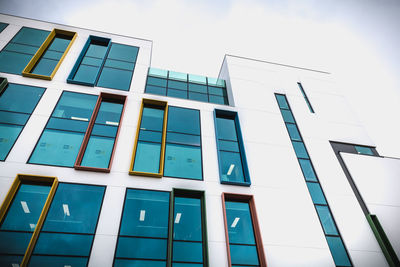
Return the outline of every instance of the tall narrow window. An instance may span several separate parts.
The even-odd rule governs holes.
[[[48,31],[25,27],[22,27],[20,30],[4,48],[0,53],[0,72],[15,74],[21,74],[23,70],[41,46],[46,39],[50,32]]]
[[[97,96],[64,91],[59,100],[28,162],[36,164],[51,165],[58,166],[73,167],[90,120],[97,100]]]
[[[125,101],[126,97],[112,94],[101,93],[96,106],[94,114],[89,125],[89,129],[87,131],[76,162],[74,167],[77,169],[91,170],[109,172],[120,126]]]
[[[45,90],[45,88],[24,85],[18,84],[8,83],[3,91],[0,95],[0,160],[4,161],[11,150],[18,137],[23,129],[42,96]]]
[[[167,258],[168,232],[170,196],[169,192],[130,189],[127,189],[118,239],[114,262],[114,267],[125,266],[166,266]]]
[[[258,224],[253,196],[224,193],[223,192],[222,197],[225,225],[226,241],[229,266],[266,266],[266,262],[264,252],[261,236]]]
[[[297,83],[302,94],[310,111],[311,113],[315,113],[313,107],[312,107],[307,95],[304,90],[302,84],[298,82],[299,83]]]
[[[165,139],[167,111],[167,102],[165,102],[147,99],[143,99],[141,108],[141,112],[137,128],[136,139],[130,170],[130,174],[137,175],[141,175],[157,177],[162,177],[163,174],[164,164]]]
[[[352,264],[347,251],[345,247],[339,231],[337,227],[330,209],[320,184],[312,163],[304,143],[288,102],[286,96],[281,94],[275,94],[284,121],[296,155],[308,188],[312,200],[323,229],[325,236],[336,266],[352,266]]]
[[[249,186],[251,184],[247,164],[241,132],[237,113],[228,111],[219,110],[215,110],[214,114],[216,139],[217,143],[219,165],[220,177],[221,183],[241,185]]]
[[[39,49],[24,69],[22,73],[23,76],[42,79],[51,80],[54,76],[65,56],[72,44],[76,38],[77,34],[74,32],[65,31],[65,30],[54,29],[48,36]]]
[[[203,179],[202,170],[201,136],[200,125],[200,114],[199,110],[168,106],[168,118],[166,142],[165,161],[164,176],[182,178],[201,180]]]
[[[46,214],[49,205],[45,204],[50,202],[54,194],[55,189],[57,186],[57,179],[54,177],[40,177],[36,176],[19,174],[14,181],[4,202],[0,210],[0,266],[20,266],[24,258],[29,257],[29,253],[28,246],[34,243],[44,219],[40,214]]]
[[[173,207],[171,211],[173,215],[170,219],[172,227],[170,234],[170,244],[172,243],[169,254],[172,261],[172,266],[208,266],[208,255],[206,226],[204,192],[198,191],[190,191],[174,189],[173,194]]]
[[[88,261],[95,233],[105,191],[105,187],[101,186],[60,183],[58,187],[43,226],[40,233],[29,262],[29,266],[87,266]]]
[[[100,74],[101,69],[104,63],[104,59],[111,44],[111,40],[107,38],[103,38],[91,35],[88,39],[67,80],[68,83],[73,83],[90,86],[94,86],[97,82]]]
[[[0,34],[9,24],[1,22],[0,23]]]

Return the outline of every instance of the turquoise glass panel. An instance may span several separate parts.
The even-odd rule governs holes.
[[[85,82],[94,84],[96,80],[99,69],[99,67],[94,66],[90,66],[81,64],[78,69],[74,77],[74,81]]]
[[[209,94],[210,94],[218,96],[226,96],[226,90],[225,88],[210,86],[208,86],[208,90]]]
[[[92,57],[96,58],[103,59],[106,53],[107,49],[107,46],[104,42],[104,45],[97,44],[93,43],[96,42],[92,40],[86,52],[85,57]]]
[[[22,126],[13,125],[1,124],[0,122],[0,161],[4,161],[11,149],[23,128]]]
[[[240,153],[221,151],[219,151],[220,159],[220,163],[221,179],[222,181],[237,182],[245,182]]]
[[[187,82],[187,75],[186,73],[182,73],[173,71],[169,71],[169,79],[178,80],[184,81]]]
[[[208,95],[206,94],[201,93],[189,92],[189,99],[194,100],[205,102],[208,102]]]
[[[41,75],[50,76],[54,69],[58,63],[58,61],[56,60],[44,58],[42,57],[36,64],[34,68],[32,69],[31,73]]]
[[[95,124],[92,130],[92,135],[95,136],[109,137],[114,139],[116,137],[118,129],[118,126],[112,126],[100,124]]]
[[[68,132],[49,129],[45,129],[42,135],[37,144],[35,149],[30,158],[28,162],[31,163],[69,167],[73,167],[81,144],[85,133]]]
[[[334,261],[337,267],[338,266],[352,266],[343,243],[340,237],[338,237],[326,236],[327,241],[331,252],[333,256]]]
[[[296,125],[295,124],[287,123],[286,124],[290,138],[292,139],[290,140],[298,141],[302,141],[301,137]]]
[[[328,206],[318,206],[317,204],[316,208],[322,225],[325,233],[327,235],[338,235],[338,233],[336,227],[329,209]]]
[[[32,113],[37,104],[44,93],[45,89],[40,87],[29,86],[20,84],[9,83],[5,91],[1,94],[0,99],[0,110],[12,111],[19,112],[28,113]]]
[[[287,110],[281,109],[281,111],[284,121],[290,123],[295,123],[294,117],[293,116],[290,110]]]
[[[212,103],[219,104],[228,105],[228,101],[226,97],[211,95],[209,95],[209,102]]]
[[[197,198],[175,197],[174,200],[174,226],[173,232],[174,240],[187,241],[202,241],[201,213],[201,200]],[[200,245],[201,248],[201,242]]]
[[[200,147],[172,144],[166,144],[165,161],[164,172],[164,176],[180,178],[184,178],[202,180],[202,168],[201,149]]]
[[[299,158],[303,158],[308,159],[309,157],[305,147],[303,143],[304,142],[292,141],[293,146],[297,157]]]
[[[226,80],[220,79],[209,77],[207,77],[208,83],[208,85],[218,86],[220,87],[224,87],[226,86],[225,81]]]
[[[289,107],[285,96],[276,94],[277,95],[275,95],[278,102],[279,107],[282,109],[289,109]]]
[[[168,76],[168,72],[169,71],[160,69],[154,68],[149,68],[149,70],[148,74],[154,76],[165,78],[169,77]]]
[[[151,77],[149,76],[147,79],[147,84],[150,85],[158,86],[162,87],[166,87],[167,85],[167,81],[166,79]]]
[[[216,137],[219,139],[235,141],[239,140],[237,138],[237,137],[235,121],[234,119],[223,118],[217,117],[216,120],[216,124],[218,136]]]
[[[92,235],[69,234],[57,233],[51,233],[41,232],[35,247],[33,254],[60,255],[89,256],[93,237]],[[63,229],[57,229],[61,231]]]
[[[86,65],[97,67],[99,67],[102,65],[103,59],[101,58],[86,57],[84,58],[83,59],[81,64]],[[96,68],[98,69],[100,68]]]
[[[133,71],[135,66],[134,63],[121,61],[117,60],[109,59],[107,59],[104,66],[112,68],[122,69],[124,70]]]
[[[138,54],[139,48],[137,47],[126,45],[116,43],[112,43],[109,53],[107,57],[111,59],[124,61],[131,62],[136,62],[137,54]]]
[[[154,108],[146,107],[146,105],[143,109],[141,122],[140,129],[141,130],[147,130],[160,131],[160,133],[163,129],[164,114],[164,110],[160,108]]]
[[[10,42],[5,48],[4,51],[20,53],[28,54],[33,55],[36,53],[37,49],[38,48],[33,46],[22,44],[14,43]]]
[[[312,199],[314,204],[328,205],[327,204],[324,195],[320,186],[319,183],[317,183],[307,182],[307,186]]]
[[[68,131],[72,131],[84,133],[86,132],[89,121],[74,120],[61,118],[56,118],[52,117],[54,118],[50,118],[46,127],[47,129],[51,129]]]
[[[166,267],[166,262],[164,261],[159,261],[143,260],[139,260],[121,259],[115,259],[114,264],[113,266],[116,267]]]
[[[367,147],[359,146],[354,146],[356,150],[359,154],[370,155],[374,155],[374,154],[371,148]]]
[[[123,237],[119,237],[117,250],[116,253],[116,257],[131,258],[152,259],[156,259],[165,260],[167,256],[167,239],[143,238]]]
[[[146,93],[152,94],[163,95],[165,96],[166,94],[166,88],[162,87],[154,86],[150,85],[146,85],[145,92]]]
[[[139,141],[146,141],[150,142],[161,143],[162,139],[162,132],[154,131],[141,130],[139,133]]]
[[[299,162],[305,178],[307,182],[308,181],[313,181],[317,182],[317,178],[313,168],[310,160],[306,159],[299,159]]]
[[[169,88],[167,91],[167,96],[169,96],[179,98],[186,99],[188,98],[187,91],[171,89]]]
[[[94,167],[97,168],[108,168],[112,152],[114,145],[114,138],[112,138],[97,136],[92,135],[89,140],[80,166]]]
[[[35,255],[31,257],[31,258],[28,265],[30,267],[48,267],[59,266],[66,267],[64,266],[79,267],[85,267],[87,266],[88,258],[86,257],[72,257],[50,256],[35,256]]]
[[[225,204],[227,220],[227,225],[229,238],[229,242],[238,244],[255,245],[255,241],[252,221],[249,204],[244,202],[240,202],[226,201]]]
[[[169,80],[168,83],[168,88],[178,89],[180,90],[187,91],[187,83],[185,82],[176,81],[172,80]]]
[[[173,261],[194,262],[201,263],[203,259],[202,247],[202,243],[192,242],[184,242],[174,241],[173,244]]]
[[[19,265],[22,261],[23,257],[21,254],[21,256],[11,255],[13,256],[5,255],[0,255],[0,266],[10,266],[12,267],[14,263],[14,267],[15,266]]]
[[[207,94],[207,86],[198,84],[195,84],[189,83],[189,91],[200,93]]]
[[[180,134],[181,133],[168,132],[167,135],[167,142],[170,143],[183,144],[195,146],[200,146],[201,144],[200,136],[198,135]]]
[[[236,245],[230,244],[230,252],[232,264],[238,264],[242,265],[247,264],[255,266],[259,266],[258,256],[256,246]]]
[[[200,114],[199,110],[189,109],[177,107],[170,106],[168,110],[168,118],[167,131],[183,133],[190,134],[195,134],[200,135]]]
[[[125,91],[129,91],[132,76],[132,72],[130,71],[123,70],[110,68],[108,67],[103,67],[103,68],[98,81],[97,86],[121,90]]]
[[[15,254],[24,255],[26,248],[27,248],[31,238],[32,233],[18,232],[16,232],[0,231],[0,238],[2,242],[0,242],[0,253],[9,254]]]
[[[161,238],[167,238],[168,234],[169,203],[170,196],[169,192],[143,190],[127,189],[125,202],[120,231],[120,235],[129,236],[135,236]]]
[[[206,77],[192,74],[188,74],[189,76],[189,82],[193,82],[202,84],[206,84],[207,83],[207,79]]]
[[[4,50],[0,52],[0,72],[2,72],[20,75],[24,69],[31,59],[33,55],[25,54],[21,54]]]
[[[236,152],[238,153],[240,152],[238,143],[233,141],[231,141],[219,140],[219,149],[222,151]]]
[[[93,110],[97,100],[97,96],[95,95],[83,94],[71,92],[64,91],[54,111],[53,112],[52,117],[56,117],[82,120],[85,121],[89,121],[91,117]]]
[[[98,112],[97,115],[95,123],[107,124],[112,125],[118,126],[118,124],[120,120],[123,107],[123,104],[119,103],[111,103],[113,102],[102,101]]]
[[[26,44],[34,46],[40,47],[50,32],[48,31],[31,28],[26,27],[22,27],[20,31],[14,37],[11,42]]]
[[[0,111],[0,123],[12,124],[17,125],[21,125],[21,126],[25,125],[25,124],[29,118],[29,114],[23,114],[19,113],[9,112]]]
[[[142,172],[155,173],[159,172],[161,145],[160,143],[154,143],[138,141],[137,146],[133,171]]]

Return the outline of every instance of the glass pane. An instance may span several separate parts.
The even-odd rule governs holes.
[[[89,121],[91,117],[94,107],[97,101],[97,96],[64,91],[54,111],[53,112],[52,117],[56,117],[76,119],[84,121]]]
[[[125,61],[132,62],[136,62],[136,59],[138,54],[139,48],[134,46],[124,45],[122,44],[112,43],[109,53],[107,57],[108,58]]]
[[[334,261],[337,266],[352,266],[350,262],[349,258],[345,249],[342,241],[340,237],[336,237],[326,236],[327,241],[331,252],[333,256]]]
[[[217,138],[220,139],[235,141],[239,140],[237,138],[235,121],[234,119],[230,119],[217,117],[216,120],[216,124],[218,136]]]
[[[101,103],[96,119],[95,123],[98,123],[112,125],[118,126],[120,120],[123,107],[123,104],[119,103],[115,103],[109,102],[103,100]]]
[[[289,107],[285,96],[276,94],[277,95],[275,95],[278,102],[279,107],[282,109],[289,109]]]
[[[118,127],[119,126],[113,126],[98,124],[94,124],[94,126],[91,134],[94,136],[101,136],[106,137],[115,138],[117,133]]]
[[[358,146],[354,146],[356,150],[359,154],[371,155],[375,155],[374,154],[371,148],[367,147]]]
[[[309,157],[305,147],[303,143],[304,142],[292,141],[293,146],[297,157],[300,158],[304,158],[308,159]]]
[[[85,267],[87,266],[88,258],[86,257],[71,257],[49,256],[37,256],[33,255],[30,260],[28,266],[31,267],[48,267],[59,266],[66,267],[64,266],[79,267]]]
[[[326,235],[338,235],[338,233],[334,222],[331,214],[328,207],[326,206],[316,206],[317,211],[323,227],[324,231]]]
[[[135,64],[130,62],[118,61],[120,60],[107,59],[104,66],[112,68],[116,68],[131,71],[135,70],[134,69]]]
[[[164,109],[153,108],[147,107],[145,106],[143,109],[141,122],[140,129],[143,130],[150,130],[162,132],[163,128],[164,114]]]
[[[303,172],[304,176],[307,182],[308,181],[317,181],[316,175],[314,171],[310,160],[304,159],[299,159],[300,165]]]
[[[153,76],[164,77],[162,78],[167,78],[168,74],[168,72],[169,71],[155,68],[149,68],[149,70],[148,74]]]
[[[120,231],[120,235],[124,235],[148,237],[168,238],[169,200],[170,196],[169,192],[152,191],[144,190],[127,189],[127,191]]]
[[[180,80],[185,81],[186,83],[187,79],[187,75],[186,73],[182,73],[173,71],[169,71],[169,79]]]
[[[189,74],[189,82],[194,82],[204,84],[208,83],[207,82],[207,81],[206,77],[197,75]]]
[[[187,91],[171,89],[169,88],[167,91],[167,95],[171,97],[181,98],[183,99],[187,99],[188,97],[188,93]]]
[[[200,136],[198,135],[192,135],[176,133],[168,132],[167,135],[167,142],[169,143],[188,144],[186,145],[200,146],[201,144]]]
[[[293,116],[291,112],[292,111],[286,110],[281,109],[281,111],[283,118],[285,122],[294,123],[295,123],[294,117]]]
[[[186,82],[182,82],[178,81],[168,80],[168,88],[178,89],[180,90],[187,91],[187,88],[188,86]]]
[[[233,141],[218,140],[219,145],[219,149],[222,150],[226,151],[235,152],[239,153],[240,152],[238,143]]]
[[[31,238],[32,233],[18,232],[17,232],[0,231],[0,253],[9,254],[17,254],[22,255],[25,253],[26,249],[27,248]],[[36,219],[35,223],[35,225],[37,221]]]
[[[209,95],[209,102],[212,103],[219,104],[228,105],[228,101],[226,97],[211,95]]]
[[[154,86],[150,85],[146,85],[145,92],[145,93],[161,95],[166,95],[166,88],[162,87]]]
[[[328,205],[327,204],[324,195],[320,186],[319,183],[317,183],[307,182],[307,186],[314,204]]]
[[[208,85],[212,85],[221,87],[225,87],[225,80],[221,79],[213,78],[209,77],[207,78],[208,82]]]
[[[200,93],[207,94],[207,86],[203,85],[189,83],[189,91],[196,92]]]
[[[166,267],[166,262],[164,261],[160,261],[140,260],[135,260],[119,259],[115,259],[114,264],[113,266],[116,267]]]
[[[71,131],[85,133],[87,129],[88,123],[88,121],[75,120],[69,119],[60,118],[52,117],[48,122],[46,128],[49,129],[62,130],[67,131]]]
[[[208,95],[206,94],[191,92],[189,92],[189,99],[194,100],[205,102],[208,102]]]
[[[237,182],[245,182],[243,170],[242,165],[241,158],[239,153],[221,151],[219,152],[220,156],[220,169],[222,174],[221,179],[222,181]]]
[[[226,201],[225,203],[228,228],[229,242],[233,243],[252,245],[256,245],[255,241],[252,221],[249,204],[248,203],[240,202]]]
[[[38,239],[34,249],[33,254],[58,255],[89,256],[93,239],[93,235],[68,234],[58,233],[49,233],[41,232]],[[62,230],[61,228],[57,230]]]
[[[157,143],[144,142],[138,141],[137,146],[133,171],[141,172],[154,173],[159,173],[160,162],[161,144]]]
[[[173,236],[174,240],[197,241],[202,241],[201,213],[201,199],[195,198],[175,197],[174,202],[174,221]]]
[[[200,114],[199,110],[190,109],[175,107],[170,106],[168,110],[168,120],[167,131],[176,132],[180,133],[195,134],[200,135]]]
[[[255,246],[231,245],[230,246],[230,251],[232,264],[248,264],[255,265],[259,266],[258,256],[257,251]]]
[[[32,70],[31,73],[37,74],[40,75],[50,76],[55,68],[59,61],[57,60],[49,59],[42,57],[36,64]]]
[[[296,125],[295,124],[287,123],[286,124],[290,138],[292,139],[290,140],[302,141],[301,137]]]
[[[0,72],[10,73],[20,75],[24,69],[31,59],[33,55],[27,54],[21,54],[13,52],[5,51],[4,50],[0,52]]]
[[[12,42],[19,43],[28,44],[34,46],[40,47],[41,45],[47,37],[50,32],[48,31],[31,28],[26,27],[22,27],[21,29],[15,36],[12,40]]]
[[[6,90],[1,94],[0,99],[0,110],[13,111],[27,113],[32,113],[35,107],[39,101],[45,90],[44,88],[29,86],[18,84],[9,83]]]
[[[174,241],[173,244],[173,261],[194,262],[200,263],[203,261],[202,244],[203,243],[184,242]]]
[[[93,167],[98,168],[108,168],[114,145],[114,138],[95,136],[92,135],[89,140],[81,163],[81,166]]]
[[[165,79],[152,77],[148,77],[147,80],[147,84],[150,85],[158,86],[162,87],[166,87],[167,85],[167,80]]]
[[[87,56],[99,58],[103,59],[106,53],[107,49],[107,44],[101,45],[92,43],[96,41],[91,40],[91,42],[86,52],[85,57]]]
[[[119,237],[118,241],[118,245],[116,253],[116,257],[132,258],[151,259],[158,259],[165,260],[167,255],[167,239],[142,238],[124,237]]]
[[[81,64],[78,69],[73,79],[74,81],[85,82],[93,84],[95,83],[100,67],[98,67],[83,65]]]
[[[100,58],[86,57],[84,58],[83,59],[81,65],[88,65],[96,67],[99,67],[102,65],[103,60]],[[100,68],[96,68],[98,69]]]
[[[69,233],[79,233],[94,234],[97,223],[100,210],[105,189],[103,186],[98,186],[60,183],[57,190],[51,205],[43,227],[41,231],[51,231]]]
[[[40,164],[73,167],[83,139],[84,135],[83,133],[70,132],[46,129],[45,129],[30,158],[28,163],[33,163]]]
[[[38,49],[38,48],[33,46],[9,42],[11,43],[7,44],[3,51],[5,51],[21,53],[27,54],[34,55]]]
[[[201,151],[200,147],[196,147],[183,145],[170,144],[166,144],[164,176],[202,180],[202,170]]]
[[[127,91],[129,91],[132,76],[132,72],[130,71],[123,70],[104,67],[101,73],[98,81],[97,86]]]
[[[211,94],[219,96],[226,96],[226,90],[225,88],[210,86],[208,86],[208,90],[209,94]]]
[[[4,161],[15,142],[23,128],[22,126],[11,125],[3,124],[0,123],[0,161]]]
[[[162,132],[156,131],[140,130],[139,135],[139,141],[145,141],[159,143],[161,144],[162,138]]]
[[[26,123],[29,118],[29,114],[23,114],[19,113],[9,112],[0,111],[0,122],[10,124],[22,125],[22,126],[26,124]]]
[[[22,262],[23,256],[18,256],[0,255],[0,266],[4,266],[17,267],[17,266],[19,267],[21,262]]]
[[[64,36],[56,34],[56,36],[53,40],[51,44],[48,49],[51,50],[57,51],[64,52],[68,46],[70,42],[72,37],[66,36]]]

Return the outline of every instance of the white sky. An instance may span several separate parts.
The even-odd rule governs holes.
[[[245,1],[233,0],[200,1],[190,0],[115,0],[111,1],[93,0],[0,0],[0,12],[48,21],[153,40],[152,66],[161,68],[213,77],[217,77],[224,55],[230,54],[326,71],[335,74],[338,83],[363,122],[381,154],[387,156],[400,157],[400,74],[400,0],[249,0]]]

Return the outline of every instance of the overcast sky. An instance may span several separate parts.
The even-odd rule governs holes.
[[[186,0],[115,0],[111,1],[91,0],[0,0],[0,12],[9,14],[115,33],[153,40],[152,66],[172,70],[208,76],[217,77],[224,55],[230,54],[332,72],[336,77],[337,81],[365,125],[379,152],[386,156],[400,157],[400,18],[400,0],[249,0],[245,1],[225,0],[204,1]]]

